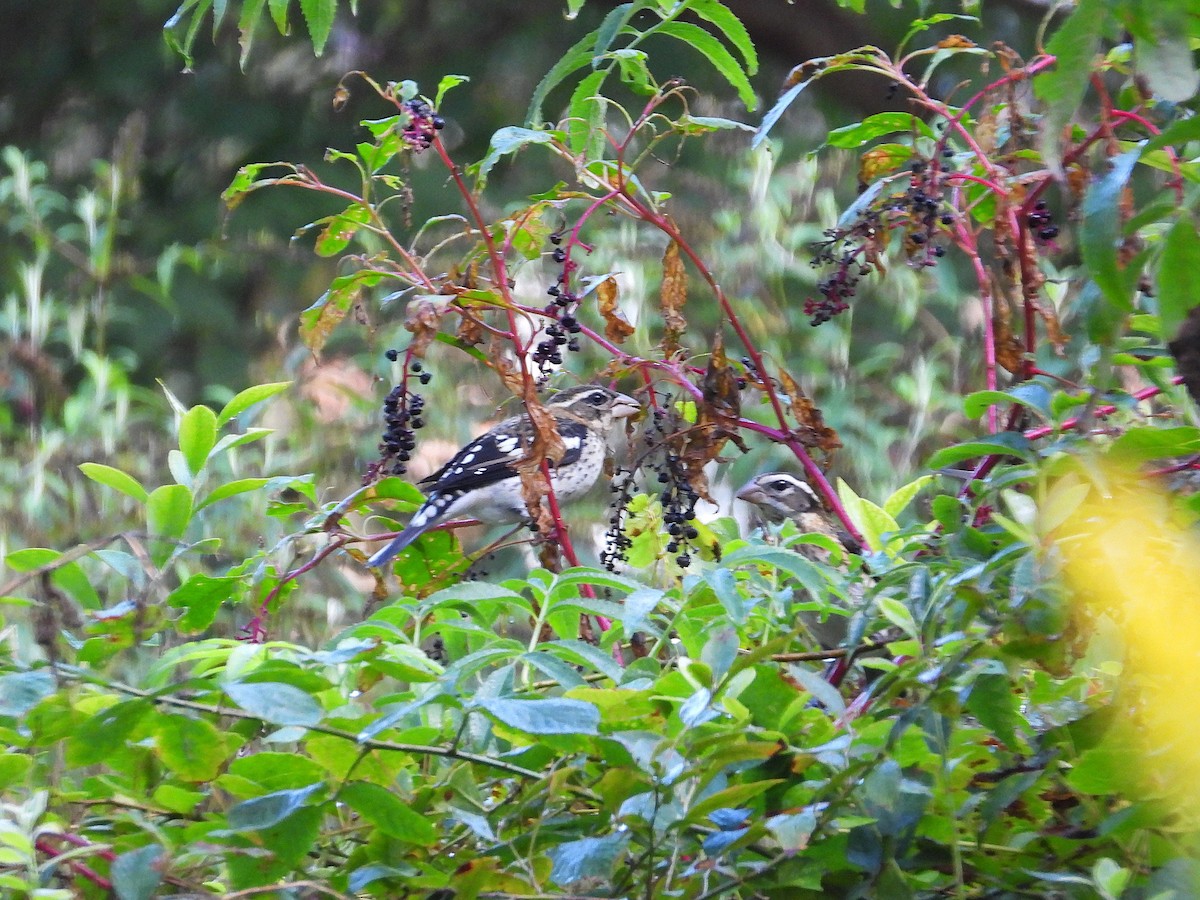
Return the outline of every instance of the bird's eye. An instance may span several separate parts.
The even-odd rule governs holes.
[[[585,398],[585,402],[593,406],[598,407],[603,406],[607,401],[607,396],[602,392],[597,391],[590,394]]]
[[[776,491],[783,492],[788,490],[793,487],[792,483],[785,479],[777,479],[770,484],[771,489]]]

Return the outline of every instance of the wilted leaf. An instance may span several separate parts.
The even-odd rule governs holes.
[[[635,329],[622,312],[617,304],[618,289],[615,279],[610,277],[604,279],[597,288],[598,308],[605,321],[605,336],[611,341],[618,344],[623,343],[625,339],[634,333]]]
[[[973,48],[977,46],[974,42],[962,35],[958,34],[952,34],[941,40],[937,43],[937,47],[943,49],[956,49]]]
[[[822,413],[806,395],[792,376],[781,367],[778,371],[778,379],[789,399],[792,413],[800,426],[799,436],[802,443],[807,447],[820,449],[827,453],[831,453],[842,446],[836,431],[824,424]]]
[[[1008,372],[1015,375],[1021,371],[1024,355],[1024,347],[1021,341],[1013,332],[1011,326],[1011,309],[1005,297],[996,297],[993,306],[993,329],[995,337],[996,357],[997,363]]]
[[[526,396],[527,413],[533,426],[533,441],[527,449],[525,457],[513,466],[521,477],[523,498],[541,533],[552,534],[554,530],[554,523],[549,510],[543,500],[547,492],[547,484],[542,472],[542,461],[548,461],[553,465],[561,461],[567,450],[558,432],[553,416],[538,401],[531,390]]]
[[[881,177],[896,171],[907,164],[913,156],[913,150],[910,146],[893,143],[888,143],[877,146],[862,154],[858,175],[860,185],[872,184]]]
[[[696,421],[690,428],[682,422],[676,451],[687,472],[689,484],[702,497],[709,499],[707,478],[703,471],[706,464],[716,458],[727,440],[732,440],[746,453],[746,448],[738,435],[738,423],[740,419],[740,393],[738,389],[738,374],[729,364],[724,351],[722,334],[718,332],[714,340],[702,386],[702,400],[697,405]]]
[[[436,338],[439,332],[441,319],[451,298],[437,295],[424,295],[414,299],[407,308],[404,325],[414,336],[409,346],[409,352],[416,358],[423,357],[427,348]]]
[[[664,322],[664,332],[661,344],[664,355],[669,357],[680,349],[679,341],[686,330],[687,322],[681,312],[687,298],[686,274],[677,241],[670,241],[663,258],[663,275],[660,293],[660,307]]]

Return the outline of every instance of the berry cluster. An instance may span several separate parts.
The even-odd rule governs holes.
[[[1052,245],[1059,234],[1059,227],[1053,223],[1053,214],[1049,211],[1047,202],[1039,199],[1035,204],[1032,212],[1028,214],[1027,222],[1039,242],[1044,245]]]
[[[614,495],[610,509],[609,526],[605,534],[605,545],[600,554],[600,562],[609,572],[615,572],[620,564],[627,559],[627,553],[632,544],[632,540],[625,532],[627,510],[634,484],[631,470],[619,469],[614,473],[610,489]]]
[[[879,214],[872,210],[867,210],[859,222],[849,230],[828,229],[825,233],[827,240],[814,244],[813,268],[831,265],[835,266],[834,273],[818,282],[819,299],[806,298],[803,309],[812,326],[820,325],[849,308],[848,300],[853,297],[860,278],[872,271],[863,259],[872,243],[876,241],[879,230]]]
[[[826,240],[815,244],[812,265],[816,267],[834,266],[832,274],[818,282],[819,298],[806,298],[803,310],[814,327],[849,309],[849,301],[855,294],[860,279],[869,273],[886,248],[889,231],[901,229],[905,235],[904,248],[909,264],[918,267],[933,266],[946,252],[938,240],[955,221],[954,211],[945,202],[941,186],[943,173],[952,167],[950,161],[935,162],[919,159],[911,163],[909,185],[903,194],[883,197],[864,209],[855,223],[848,228],[826,230]],[[943,157],[953,156],[953,151],[947,148],[942,151]]]
[[[894,202],[895,208],[906,217],[906,250],[911,264],[922,266],[931,266],[935,264],[932,257],[941,258],[945,252],[944,247],[935,243],[935,239],[939,232],[938,226],[950,226],[955,219],[948,209],[944,209],[937,168],[931,166],[922,159],[912,163],[910,185],[905,195]]]
[[[690,484],[686,464],[673,447],[678,443],[687,424],[674,414],[669,415],[662,409],[654,409],[650,424],[646,431],[646,442],[659,451],[652,456],[648,466],[657,473],[656,479],[661,486],[659,498],[663,511],[663,518],[670,539],[665,548],[667,553],[677,554],[676,563],[685,569],[692,562],[688,551],[692,543],[698,536],[698,531],[691,523],[695,518],[695,506],[699,496]]]
[[[411,117],[401,133],[402,139],[414,150],[418,152],[428,149],[432,144],[437,132],[445,127],[445,120],[434,111],[430,104],[418,98],[404,102],[402,109]]]
[[[407,390],[407,377],[392,389],[383,404],[385,428],[379,448],[380,457],[368,473],[368,479],[382,475],[404,475],[407,470],[407,463],[415,446],[415,431],[425,426],[422,417],[425,404],[423,396]],[[414,359],[409,367],[409,373],[417,378],[421,384],[428,384],[432,374],[423,370],[422,362]],[[398,356],[397,350],[390,350],[385,354],[389,360],[395,361]]]
[[[538,369],[540,378],[545,380],[554,368],[563,363],[562,347],[570,352],[577,352],[580,348],[578,334],[582,329],[575,315],[581,298],[570,290],[569,285],[572,271],[576,268],[576,264],[570,260],[566,251],[561,247],[562,237],[558,234],[553,234],[548,238],[555,248],[552,253],[552,258],[563,267],[554,284],[547,289],[547,294],[553,298],[544,311],[550,320],[543,330],[544,337],[536,346],[531,360]]]

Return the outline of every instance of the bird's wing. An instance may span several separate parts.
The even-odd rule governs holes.
[[[529,426],[527,421],[507,426],[506,422],[465,445],[444,467],[419,482],[441,493],[469,491],[489,486],[515,474],[514,465],[523,459],[531,439]],[[582,423],[560,418],[556,423],[566,451],[559,466],[565,466],[579,460],[588,429]]]

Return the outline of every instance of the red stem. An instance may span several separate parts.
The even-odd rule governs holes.
[[[97,873],[87,865],[75,859],[69,859],[66,864],[84,878],[103,890],[109,891],[113,889],[112,882]],[[54,859],[63,854],[47,843],[46,836],[35,840],[35,848],[50,857]],[[89,841],[66,834],[47,835],[47,837],[57,837],[78,846],[91,846]],[[116,858],[114,853],[97,848],[96,854],[110,861]]]

